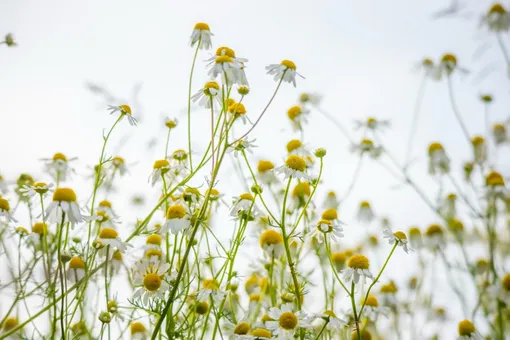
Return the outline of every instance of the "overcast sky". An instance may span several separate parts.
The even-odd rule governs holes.
[[[101,130],[113,124],[104,103],[88,91],[85,84],[90,82],[102,85],[129,104],[131,90],[136,83],[143,83],[139,98],[143,108],[143,118],[132,139],[118,147],[113,148],[131,128],[125,121],[115,135],[109,153],[120,153],[129,162],[137,162],[132,171],[134,178],[125,189],[131,193],[145,190],[153,159],[161,157],[165,132],[161,125],[163,115],[180,117],[181,128],[172,139],[171,149],[186,147],[183,110],[186,106],[188,77],[193,51],[188,42],[194,24],[199,21],[208,22],[214,35],[213,46],[226,45],[235,49],[237,55],[249,59],[247,74],[252,91],[245,101],[249,116],[256,117],[269,98],[276,84],[264,71],[264,66],[291,58],[305,79],[298,79],[297,89],[285,84],[261,124],[254,132],[259,147],[253,161],[266,157],[276,162],[283,160],[285,143],[294,136],[287,121],[286,111],[303,91],[318,92],[324,96],[323,107],[350,128],[353,120],[374,116],[380,119],[391,119],[392,128],[384,134],[389,147],[402,160],[421,75],[412,69],[425,56],[438,60],[445,51],[456,54],[460,65],[472,71],[469,75],[453,78],[460,109],[472,134],[483,133],[483,108],[478,99],[479,93],[494,93],[496,100],[491,113],[495,120],[506,119],[508,114],[508,79],[503,75],[491,74],[480,83],[473,80],[480,70],[492,63],[500,70],[504,69],[504,61],[493,37],[478,28],[479,16],[491,5],[490,1],[465,1],[467,8],[458,17],[433,20],[432,14],[448,5],[448,1],[370,0],[361,1],[347,0],[169,1],[45,1],[3,0],[0,4],[0,34],[13,33],[20,46],[10,49],[0,46],[0,173],[12,180],[22,171],[41,176],[42,165],[38,160],[59,151],[71,157],[79,156],[76,166],[80,176],[86,174],[87,166],[97,162],[101,143]],[[377,163],[365,162],[359,182],[342,212],[347,223],[354,223],[355,207],[360,199],[371,199],[376,211],[392,218],[396,227],[406,229],[413,224],[423,226],[436,221],[410,189],[392,190],[396,183]],[[418,159],[413,171],[431,196],[435,195],[434,183],[426,175],[426,146],[432,140],[439,140],[457,160],[467,160],[470,154],[450,107],[446,84],[428,82],[414,154]],[[349,153],[349,145],[322,116],[313,113],[304,141],[312,147],[325,146],[327,150],[324,190],[334,189],[340,194],[346,190],[357,163],[357,158]],[[203,62],[197,67],[193,93],[207,80]],[[159,138],[158,152],[146,152],[146,142],[152,138]],[[208,127],[199,121],[203,111],[193,113],[197,133]],[[220,184],[227,197],[239,194],[241,189]],[[206,141],[196,137],[194,144],[199,153]],[[484,55],[476,57],[475,52],[486,43]],[[205,61],[211,54],[202,51],[197,59]]]

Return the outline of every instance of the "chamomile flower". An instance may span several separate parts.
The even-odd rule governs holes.
[[[2,175],[0,173],[0,194],[3,194],[7,193],[8,189],[8,187],[7,183]]]
[[[43,197],[50,193],[54,191],[52,188],[54,187],[53,183],[48,184],[44,182],[37,182],[33,184],[28,184],[21,188],[19,190],[21,194],[27,197],[33,197],[37,195],[42,195]]]
[[[397,297],[396,295],[398,291],[398,287],[396,285],[393,281],[390,281],[390,282],[382,286],[381,285],[380,292],[384,304],[394,307],[397,305]]]
[[[351,151],[357,153],[361,156],[368,154],[371,158],[376,159],[381,155],[383,150],[380,146],[375,146],[373,141],[370,139],[365,138],[361,140],[359,144],[355,144],[351,146]]]
[[[437,173],[444,174],[449,173],[450,169],[450,160],[446,154],[445,150],[441,143],[434,142],[429,145],[428,149],[429,161],[429,174],[434,175]]]
[[[219,74],[221,77],[222,83],[228,86],[235,84],[248,86],[244,72],[244,64],[248,60],[241,58],[237,58],[234,50],[227,47],[218,48],[214,57],[209,60],[210,69],[208,73],[214,81]]]
[[[342,226],[341,228],[340,224],[330,220],[322,219],[316,225],[312,226],[312,232],[310,237],[315,237],[319,243],[322,243],[325,238],[329,242],[337,242],[339,238],[344,237]]]
[[[503,6],[503,5],[499,3],[494,3],[490,8],[487,13],[483,16],[481,20],[481,24],[487,26],[491,31],[496,32],[504,32],[510,30],[510,15]]]
[[[473,323],[469,320],[466,319],[458,323],[458,340],[482,340],[484,339],[481,335],[476,329]]]
[[[125,175],[127,172],[128,171],[125,162],[124,158],[123,158],[119,156],[116,156],[112,158],[112,165],[115,170],[118,171],[121,176]]]
[[[285,82],[292,83],[296,88],[296,75],[297,75],[304,79],[304,77],[298,73],[297,74],[296,68],[297,70],[295,63],[289,60],[284,60],[279,64],[271,64],[266,67],[267,73],[274,76],[274,80],[279,82],[280,80]]]
[[[62,153],[59,152],[54,154],[52,158],[48,158],[42,159],[45,163],[46,169],[49,174],[58,182],[61,181],[65,181],[70,174],[75,171],[69,166],[69,163],[77,159],[77,156],[69,159]]]
[[[261,235],[259,240],[261,248],[271,257],[278,258],[283,255],[285,250],[283,242],[283,238],[280,232],[272,229],[266,229]]]
[[[322,98],[321,94],[304,92],[305,93],[301,93],[298,99],[299,103],[302,105],[306,105],[317,106],[319,105]]]
[[[474,163],[479,164],[484,163],[487,159],[487,155],[488,151],[487,149],[487,145],[485,141],[485,138],[481,136],[476,136],[471,139],[471,142],[473,147],[474,157],[473,159]]]
[[[267,184],[271,184],[277,181],[277,179],[274,173],[274,171],[272,171],[275,167],[273,163],[271,161],[267,160],[260,160],[257,165],[257,175],[262,183]]]
[[[432,247],[430,248],[435,248],[443,245],[445,241],[443,228],[437,224],[431,224],[427,229],[425,233],[427,246]]]
[[[351,256],[347,262],[347,268],[342,271],[343,277],[345,281],[349,282],[353,281],[356,285],[358,283],[360,278],[362,278],[364,283],[366,280],[366,278],[373,279],[373,277],[369,270],[369,266],[370,266],[368,258],[363,255],[360,254]]]
[[[331,259],[336,270],[338,271],[342,271],[345,267],[345,265],[347,258],[346,254],[343,252],[333,252],[331,255]]]
[[[421,248],[423,245],[424,244],[420,229],[416,227],[411,227],[408,232],[409,238],[410,241],[414,248]]]
[[[274,335],[276,335],[278,340],[290,340],[294,338],[295,332],[299,330],[299,328],[310,328],[309,319],[305,313],[301,311],[295,313],[292,308],[292,304],[283,304],[280,308],[274,307],[270,308],[268,315],[274,321],[267,321],[266,324],[268,329],[272,330]]]
[[[373,210],[369,201],[361,201],[359,205],[358,213],[357,214],[357,218],[360,223],[367,225],[371,223],[374,220],[375,216]]]
[[[9,47],[13,47],[17,46],[17,43],[14,38],[13,34],[9,33],[5,35],[4,41],[0,42],[0,44],[4,43]]]
[[[233,102],[228,106],[228,112],[232,114],[232,119],[234,120],[240,118],[242,121],[244,125],[248,122],[248,118],[246,116],[247,111],[244,105],[245,104]]]
[[[157,234],[151,234],[147,236],[146,241],[144,247],[144,249],[148,250],[151,249],[155,249],[160,250],[163,239],[161,235]]]
[[[199,292],[197,296],[198,301],[203,301],[207,302],[211,297],[214,302],[217,306],[222,300],[226,296],[227,292],[219,290],[219,285],[216,279],[207,279],[203,281],[203,288]]]
[[[136,321],[138,322],[132,322],[130,325],[130,329],[131,339],[134,340],[146,340],[150,339],[150,333],[147,329],[143,323]]]
[[[253,148],[257,147],[258,146],[253,143],[257,140],[255,139],[250,140],[246,139],[239,139],[232,144],[228,147],[227,152],[231,153],[233,152],[234,153],[234,157],[236,157],[243,151],[253,154]]]
[[[493,297],[503,302],[508,305],[510,305],[510,273],[509,273],[500,278],[496,284],[489,289],[489,291]]]
[[[211,38],[214,34],[210,30],[210,28],[208,24],[200,22],[195,24],[195,25],[190,38],[190,46],[194,46],[197,43],[199,43],[199,48],[203,50],[209,50],[212,46]]]
[[[86,266],[84,261],[81,257],[77,256],[71,258],[68,264],[68,270],[66,271],[67,279],[72,282],[77,282],[81,280],[85,276],[86,272]]]
[[[117,227],[116,225],[119,223],[113,215],[108,214],[108,212],[101,210],[96,210],[94,214],[96,215],[91,218],[93,219],[102,227],[106,227],[116,229]]]
[[[96,209],[96,211],[101,211],[105,212],[108,216],[111,216],[117,219],[119,216],[117,215],[112,207],[112,203],[110,201],[106,200],[101,200],[103,201],[100,201]]]
[[[409,248],[408,241],[407,237],[405,233],[401,231],[391,232],[391,230],[387,229],[386,228],[383,232],[384,238],[388,239],[389,244],[391,245],[395,244],[395,242],[400,246],[401,246],[406,253],[409,253],[410,250],[413,251],[413,249]]]
[[[370,320],[375,321],[377,320],[380,315],[386,316],[387,317],[389,312],[388,308],[380,305],[378,299],[373,295],[370,295],[360,303],[364,305],[363,314],[367,316]]]
[[[339,318],[334,312],[330,310],[329,310],[324,311],[324,312],[316,314],[315,317],[320,319],[324,322],[328,322],[326,326],[326,329],[330,331],[337,331],[343,327],[346,326],[347,322],[346,321]]]
[[[46,210],[45,221],[49,221],[50,223],[54,223],[71,222],[72,227],[76,224],[82,222],[84,219],[80,212],[80,208],[77,202],[77,198],[75,192],[70,188],[56,188],[53,194],[52,202],[49,205]],[[65,219],[63,222],[62,220],[64,215]]]
[[[263,328],[254,328],[248,335],[244,335],[240,337],[240,339],[245,340],[268,340],[273,338],[272,332],[267,329]]]
[[[186,206],[180,203],[176,203],[176,204],[169,206],[166,212],[166,221],[162,227],[159,232],[162,234],[165,234],[170,231],[173,234],[177,234],[182,231],[188,228],[191,224],[191,218],[189,210]]]
[[[242,335],[243,336],[246,335],[250,332],[251,328],[251,327],[250,323],[244,320],[241,320],[235,324],[229,321],[227,321],[223,327],[224,329],[223,336],[227,338],[228,340],[232,340],[243,339]]]
[[[338,200],[335,192],[333,191],[329,191],[326,195],[326,196],[322,205],[323,208],[328,209],[338,209],[340,202],[340,200]]]
[[[449,53],[445,53],[442,57],[438,67],[439,67],[439,71],[441,75],[444,75],[449,76],[455,71],[463,73],[467,73],[468,71],[458,65],[457,57],[453,54]]]
[[[190,98],[194,102],[198,102],[198,105],[207,109],[211,109],[211,105],[216,106],[215,103],[218,101],[217,96],[219,92],[219,86],[217,82],[213,81],[209,81],[196,93]]]
[[[144,259],[135,263],[133,274],[134,285],[138,287],[133,296],[135,299],[140,297],[146,306],[151,298],[163,298],[165,294],[169,289],[169,285],[165,280],[165,276],[170,266],[168,263],[162,262],[154,263]]]
[[[109,255],[112,256],[115,249],[120,251],[120,252],[124,253],[129,245],[127,243],[122,241],[118,235],[118,233],[115,229],[106,227],[100,230],[98,239],[97,240],[104,248],[101,250],[108,249]],[[99,254],[102,255],[104,254]]]
[[[507,130],[506,126],[502,123],[496,123],[493,125],[492,132],[495,144],[498,145],[508,143],[509,139],[508,138]]]
[[[287,115],[291,122],[292,126],[295,131],[298,131],[303,129],[303,125],[308,123],[308,118],[310,111],[302,106],[296,105],[288,109],[287,114]]]
[[[373,117],[369,117],[365,120],[356,120],[355,123],[355,129],[359,129],[363,128],[371,130],[382,130],[385,128],[389,127],[390,123],[388,120],[379,120]]]
[[[10,211],[10,205],[8,200],[1,197],[0,198],[0,217],[3,217],[5,222],[17,222],[17,220],[12,217]]]
[[[45,234],[46,235],[48,231],[48,227],[46,223],[42,222],[36,222],[32,227],[32,232],[29,236],[29,240],[37,247],[41,244],[41,241]]]
[[[450,193],[443,199],[442,200],[440,208],[441,213],[447,220],[452,218],[456,216],[457,196],[455,193]]]
[[[125,104],[120,104],[122,105],[114,106],[110,105],[108,106],[108,110],[110,110],[110,114],[113,114],[118,112],[122,118],[127,116],[128,121],[131,126],[136,126],[138,122],[136,118],[133,117],[131,108],[129,105]]]
[[[286,145],[286,149],[289,155],[293,155],[292,154],[304,157],[310,155],[310,153],[307,149],[305,145],[301,141],[297,139],[294,139],[289,141]]]
[[[285,164],[275,169],[276,172],[280,174],[285,174],[284,178],[286,179],[290,177],[300,179],[310,180],[312,177],[306,174],[307,164],[304,158],[300,156],[296,155],[289,155],[285,161]]]
[[[233,197],[233,202],[232,207],[230,210],[230,215],[236,219],[242,218],[246,218],[249,220],[253,220],[261,214],[259,209],[254,203],[254,197],[249,193],[245,193],[237,197]]]
[[[153,170],[150,176],[149,175],[149,180],[153,186],[155,185],[157,181],[161,179],[163,175],[164,176],[167,175],[170,170],[170,166],[169,161],[165,159],[160,159],[162,160],[156,160],[153,165]]]
[[[419,62],[416,68],[422,70],[423,70],[424,73],[426,77],[436,81],[441,79],[441,73],[438,65],[435,64],[432,59],[428,58],[424,58],[423,60]]]

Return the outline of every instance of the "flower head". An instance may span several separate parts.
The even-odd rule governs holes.
[[[193,46],[198,43],[200,49],[206,50],[210,49],[212,45],[211,37],[215,34],[211,33],[209,25],[202,22],[200,22],[195,24],[195,25],[190,38],[190,45]]]
[[[295,332],[300,328],[310,328],[309,319],[305,313],[301,312],[294,312],[291,304],[285,304],[280,307],[281,308],[273,307],[269,310],[268,316],[274,321],[266,321],[267,328],[273,331],[273,334],[278,336],[278,339],[292,339]]]
[[[131,126],[136,126],[138,122],[136,118],[132,116],[132,111],[130,106],[126,104],[120,104],[122,105],[114,106],[110,105],[108,106],[108,110],[110,110],[110,114],[113,114],[117,112],[120,114],[121,118],[126,117],[127,117],[128,121]]]
[[[143,259],[135,264],[133,274],[134,284],[138,287],[133,296],[135,298],[141,297],[144,304],[147,304],[150,298],[163,298],[164,295],[169,288],[168,284],[165,280],[165,276],[170,266],[168,263],[162,262],[151,262],[146,259]]]
[[[487,26],[490,31],[497,32],[504,32],[509,30],[510,26],[510,16],[509,14],[501,3],[494,3],[489,9],[486,14],[484,14],[481,20],[481,24]]]
[[[283,177],[286,179],[290,177],[309,180],[311,179],[309,175],[305,172],[307,168],[307,164],[304,158],[300,156],[296,155],[289,155],[285,161],[285,164],[275,169],[275,172],[286,175]]]
[[[347,268],[342,271],[344,280],[349,282],[352,281],[356,284],[359,282],[360,276],[365,283],[366,278],[373,278],[373,277],[369,270],[369,266],[370,266],[368,258],[363,255],[359,254],[360,255],[354,255],[350,257],[347,263]]]
[[[305,78],[295,71],[297,68],[294,62],[288,60],[284,60],[279,64],[273,64],[266,66],[267,73],[274,76],[274,81],[284,81],[293,84],[296,88],[296,74],[302,78]]]
[[[74,191],[70,188],[56,188],[54,192],[52,201],[46,210],[45,222],[47,220],[52,223],[56,223],[69,222],[74,226],[74,224],[82,222],[84,219],[80,212],[80,208],[77,202],[77,197]]]
[[[278,258],[283,255],[284,251],[283,239],[282,235],[278,231],[271,229],[266,229],[261,235],[259,240],[261,248],[267,253],[271,256]]]

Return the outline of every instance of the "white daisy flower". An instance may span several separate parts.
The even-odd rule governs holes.
[[[508,305],[510,305],[510,274],[506,274],[506,275],[499,279],[497,283],[493,286],[488,289],[489,293],[496,299]]]
[[[503,5],[499,3],[494,3],[491,7],[487,13],[482,17],[481,21],[481,25],[487,26],[491,31],[496,32],[504,32],[510,30],[510,15],[503,6]]]
[[[138,322],[133,322],[130,324],[130,328],[131,340],[146,340],[150,339],[151,335],[151,334],[144,325],[143,323],[136,321]]]
[[[244,85],[248,85],[241,82],[247,80],[243,78],[244,69],[242,72],[241,69],[244,65],[245,59],[236,58],[235,53],[233,50],[227,47],[220,47],[217,51],[215,56],[209,60],[210,69],[208,73],[211,77],[211,79],[216,79],[220,75],[222,83],[228,86],[232,86],[234,84]]]
[[[294,154],[292,155],[297,155],[303,157],[310,156],[311,152],[309,151],[307,146],[299,140],[298,139],[294,139],[290,141],[286,144],[286,149],[289,155]]]
[[[130,106],[129,106],[125,104],[121,104],[123,105],[114,106],[110,105],[108,106],[108,110],[110,110],[110,114],[115,114],[113,113],[119,112],[122,117],[127,117],[128,121],[131,126],[136,126],[138,122],[136,118],[133,117],[132,112]]]
[[[370,295],[365,299],[367,300],[362,301],[362,305],[364,305],[363,310],[363,315],[365,315],[371,320],[375,322],[376,322],[379,316],[382,315],[386,317],[388,317],[388,315],[390,311],[388,307],[382,306],[380,305],[378,300],[375,296],[371,295]]]
[[[285,164],[275,169],[276,173],[283,174],[285,179],[292,177],[298,179],[312,180],[310,175],[306,174],[307,163],[304,158],[296,155],[289,155],[285,161]]]
[[[444,174],[450,172],[450,161],[441,143],[435,142],[430,144],[428,149],[429,159],[429,172],[432,176],[437,173]]]
[[[346,326],[347,322],[343,320],[336,316],[334,312],[330,310],[327,310],[322,313],[315,314],[315,318],[322,320],[324,322],[328,322],[326,326],[326,329],[330,331],[337,331]]]
[[[275,175],[274,171],[272,171],[275,167],[273,163],[271,161],[267,160],[260,160],[257,165],[257,176],[263,184],[271,184],[276,182],[277,181],[277,177]]]
[[[96,210],[95,215],[90,218],[94,220],[102,227],[104,227],[116,229],[118,224],[121,223],[113,216],[109,215],[106,211],[100,210]]]
[[[249,121],[247,117],[247,112],[245,107],[244,104],[235,102],[236,101],[232,101],[229,106],[228,109],[229,113],[233,114],[231,119],[235,120],[240,118],[244,125],[245,124],[249,122]]]
[[[250,334],[240,336],[240,339],[245,340],[264,340],[273,339],[273,335],[272,335],[271,331],[268,330],[264,328],[254,328],[250,333]]]
[[[372,117],[368,117],[365,121],[360,120],[356,120],[354,121],[355,127],[355,129],[365,128],[371,130],[382,130],[390,126],[390,121],[388,120],[377,120],[376,118]]]
[[[119,218],[119,215],[117,215],[112,207],[112,206],[111,202],[107,200],[102,200],[104,201],[99,202],[98,207],[97,205],[96,211],[102,211],[106,213],[107,215],[117,219]]]
[[[77,256],[71,258],[68,264],[68,270],[66,271],[66,275],[68,280],[75,283],[79,281],[85,277],[86,271],[86,267],[85,263],[81,257]]]
[[[287,114],[287,115],[291,122],[292,126],[295,131],[299,131],[303,129],[303,125],[308,123],[308,117],[310,113],[310,110],[302,106],[295,105],[288,109]]]
[[[410,248],[408,244],[409,243],[407,237],[405,233],[401,231],[391,232],[392,231],[388,229],[384,229],[386,230],[383,230],[383,237],[388,239],[389,245],[393,245],[396,241],[400,247],[401,246],[406,253],[410,253],[408,252],[414,250]]]
[[[253,143],[257,140],[256,139],[252,139],[251,141],[247,139],[239,139],[232,144],[228,147],[227,152],[231,153],[233,152],[234,153],[234,157],[238,157],[238,156],[243,150],[249,152],[247,153],[253,154],[253,150],[252,149],[257,147],[258,146]]]
[[[117,250],[116,249],[113,253],[111,258],[108,263],[111,267],[111,272],[115,274],[119,273],[120,269],[124,266],[123,255],[121,251]]]
[[[351,151],[355,153],[357,153],[361,156],[365,154],[367,154],[373,159],[377,159],[382,153],[383,152],[382,147],[375,146],[372,140],[370,139],[362,139],[360,143],[359,144],[355,144],[351,146]]]
[[[292,309],[292,304],[283,304],[280,308],[274,307],[270,308],[268,315],[275,321],[267,321],[266,326],[271,330],[278,340],[290,340],[294,338],[295,332],[299,330],[299,328],[311,328],[310,321],[306,314],[302,311],[294,313]]]
[[[449,76],[455,71],[463,73],[468,73],[468,71],[458,65],[457,59],[455,55],[449,53],[445,53],[442,57],[438,67],[439,68],[440,78],[443,75]]]
[[[266,229],[261,235],[259,241],[261,247],[270,258],[274,257],[275,258],[279,258],[284,255],[285,251],[283,240],[281,233],[275,230],[271,229]]]
[[[77,160],[77,156],[69,159],[62,153],[55,153],[52,158],[46,158],[40,159],[45,162],[46,170],[57,182],[66,180],[70,174],[75,171],[69,166],[69,162]]]
[[[319,106],[319,105],[322,98],[321,94],[315,93],[308,93],[306,92],[299,95],[299,102],[302,106],[303,105]]]
[[[112,165],[115,170],[118,171],[121,176],[125,175],[128,171],[124,158],[123,158],[119,156],[116,156],[112,158]]]
[[[24,196],[29,197],[33,197],[36,195],[42,195],[43,197],[50,193],[54,191],[52,188],[54,187],[53,183],[46,184],[45,182],[37,182],[33,184],[28,184],[19,189],[20,193]]]
[[[258,207],[254,203],[254,197],[249,193],[245,193],[237,197],[233,197],[232,207],[230,210],[230,216],[236,218],[234,219],[246,218],[251,221],[260,216],[261,212]]]
[[[212,46],[211,38],[214,34],[210,30],[209,24],[204,23],[200,22],[195,25],[190,38],[190,45],[193,46],[198,42],[200,45],[199,49],[205,50],[209,50]]]
[[[242,336],[248,335],[251,329],[251,325],[250,324],[247,320],[243,319],[241,319],[235,324],[227,320],[223,326],[224,331],[223,332],[223,336],[227,338],[229,340],[233,340],[246,339]]]
[[[466,319],[458,323],[458,340],[484,340],[483,336],[479,333],[472,322]]]
[[[162,176],[167,176],[169,171],[170,171],[170,165],[168,160],[164,159],[160,160],[156,160],[153,165],[153,170],[150,176],[149,175],[149,180],[153,187],[159,180],[161,180]]]
[[[279,82],[281,79],[285,82],[292,83],[296,88],[296,75],[297,75],[304,79],[303,76],[296,72],[296,67],[295,63],[289,60],[284,60],[279,64],[271,64],[266,67],[267,73],[274,76],[274,80]]]
[[[509,140],[506,127],[503,123],[494,123],[492,131],[493,135],[495,144],[498,145],[504,144],[509,142]]]
[[[97,240],[98,244],[102,247],[101,250],[105,253],[105,251],[108,247],[109,257],[113,255],[115,249],[119,251],[124,254],[128,246],[132,246],[127,243],[122,241],[118,235],[118,233],[114,228],[102,228],[100,232],[99,231],[99,236]],[[106,255],[107,254],[100,254],[100,256]]]
[[[324,237],[329,242],[337,242],[340,238],[344,236],[342,226],[341,228],[340,224],[330,220],[323,219],[316,223],[318,224],[312,226],[312,231],[310,237],[314,238],[315,237],[319,243],[323,243]]]
[[[357,218],[360,223],[367,225],[371,223],[374,219],[375,215],[371,206],[370,202],[366,201],[361,201],[359,207],[358,213],[357,214]]]
[[[425,233],[426,238],[425,239],[425,243],[428,247],[432,248],[436,248],[442,246],[445,242],[445,238],[443,229],[439,225],[435,224],[431,224],[427,229]]]
[[[351,256],[347,262],[347,268],[341,271],[342,275],[343,275],[344,281],[349,282],[353,281],[356,285],[358,283],[360,278],[362,278],[364,283],[366,280],[366,278],[373,279],[373,277],[369,270],[369,260],[363,255],[358,254]]]
[[[338,200],[335,192],[333,191],[329,191],[326,196],[322,205],[323,208],[328,209],[338,209],[340,202],[340,200]]]
[[[140,262],[135,263],[133,274],[134,285],[138,286],[132,298],[141,298],[144,305],[148,305],[149,299],[156,298],[163,299],[165,294],[170,288],[169,284],[165,280],[165,276],[170,266],[169,264],[164,262],[152,263],[143,258]]]
[[[481,136],[474,136],[471,141],[473,148],[474,157],[473,158],[474,163],[479,164],[483,163],[487,161],[488,154],[487,145],[485,141],[485,138]]]
[[[438,65],[434,65],[436,64],[429,58],[424,58],[422,61],[417,64],[416,69],[419,70],[423,70],[425,74],[426,77],[436,81],[439,81],[441,78],[441,71]]]
[[[5,222],[17,222],[17,220],[12,217],[10,213],[10,206],[8,200],[4,199],[5,198],[0,197],[0,217],[3,217]]]
[[[203,281],[203,288],[199,291],[197,296],[197,300],[202,302],[203,301],[208,302],[211,297],[217,307],[228,293],[220,290],[218,282],[214,279],[207,279]]]
[[[191,218],[189,209],[183,204],[178,203],[173,205],[169,206],[166,212],[166,221],[159,231],[163,235],[170,231],[173,234],[177,234],[182,231],[186,229],[191,225],[190,218]]]
[[[0,173],[0,194],[4,194],[8,192],[8,185],[3,176]]]
[[[81,215],[80,208],[77,202],[77,198],[75,193],[72,189],[68,188],[56,188],[53,194],[52,202],[49,205],[46,210],[45,221],[49,221],[51,223],[62,223],[62,219],[65,214],[65,218],[63,222],[70,222],[73,229],[74,225],[83,221],[84,217]]]
[[[440,208],[441,215],[445,217],[446,220],[449,220],[453,218],[457,215],[456,212],[456,207],[457,195],[454,193],[450,193],[443,199],[442,200]]]
[[[216,104],[219,100],[218,96],[219,90],[219,86],[217,82],[213,81],[209,81],[198,91],[190,98],[194,103],[198,101],[198,105],[207,109],[211,109],[211,103],[214,107],[218,106]]]

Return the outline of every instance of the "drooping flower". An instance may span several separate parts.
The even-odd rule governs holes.
[[[295,70],[297,69],[295,63],[289,60],[284,60],[279,64],[273,64],[266,66],[267,73],[274,76],[274,81],[279,81],[281,80],[285,82],[292,83],[296,88],[296,75],[300,76],[301,78],[305,78]]]
[[[369,262],[368,258],[363,255],[359,254],[358,255],[354,255],[350,257],[347,263],[347,268],[342,271],[343,277],[345,281],[349,282],[353,281],[356,285],[361,277],[365,283],[367,277],[368,278],[373,279],[373,277],[369,270]]]
[[[193,47],[196,43],[200,44],[199,48],[203,50],[207,50],[211,48],[212,45],[211,38],[214,34],[210,30],[210,28],[208,24],[200,22],[195,24],[195,25],[190,38],[190,45]]]
[[[57,188],[53,194],[53,199],[49,206],[47,207],[45,217],[45,221],[49,221],[50,223],[54,223],[71,222],[72,226],[83,221],[84,219],[80,212],[80,208],[77,202],[77,198],[75,192],[70,188]],[[65,217],[63,222],[63,217]]]
[[[132,116],[132,111],[130,106],[126,104],[120,104],[122,105],[114,106],[110,105],[108,106],[108,110],[110,110],[110,114],[113,114],[117,112],[119,113],[121,117],[127,117],[128,121],[131,126],[136,126],[138,122],[136,118]]]

